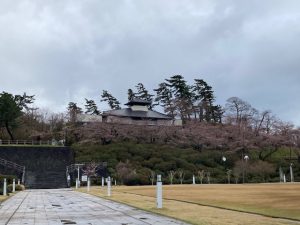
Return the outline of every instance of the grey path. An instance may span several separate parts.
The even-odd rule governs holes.
[[[59,225],[64,224],[99,225],[132,225],[159,224],[168,225],[185,224],[185,223],[169,218],[156,215],[121,204],[106,200],[82,193],[75,192],[67,189],[57,189],[55,190],[33,190],[20,192],[0,205],[0,225],[14,225],[18,224],[39,225]]]

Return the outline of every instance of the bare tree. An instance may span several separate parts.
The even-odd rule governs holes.
[[[173,180],[176,173],[176,171],[172,170],[168,172],[168,177],[170,181],[171,186],[173,184]]]
[[[233,170],[233,174],[235,181],[236,185],[238,182],[240,177],[243,173],[244,169],[244,165],[242,160],[240,160],[236,162],[234,167]]]
[[[208,170],[208,172],[206,172],[207,182],[209,185],[210,183],[210,178],[211,174]]]
[[[228,184],[230,184],[231,177],[232,171],[231,169],[227,169],[226,173],[227,175]]]
[[[87,176],[87,177],[91,177],[96,176],[96,170],[98,166],[98,164],[94,162],[92,162],[90,163],[84,166],[86,167],[82,168],[83,174]]]
[[[227,111],[227,115],[232,117],[235,118],[235,124],[240,124],[243,120],[247,120],[248,116],[252,113],[253,113],[251,105],[245,101],[237,97],[232,97],[228,99],[227,98],[227,102],[225,106]]]
[[[203,170],[199,170],[197,173],[198,176],[200,180],[200,183],[203,184],[203,180],[205,176],[205,171]]]
[[[182,184],[184,179],[185,174],[183,170],[182,169],[178,169],[177,172],[181,185]]]
[[[136,170],[134,169],[128,159],[125,163],[123,162],[119,162],[116,167],[117,177],[118,175],[118,180],[120,180],[121,184],[125,184],[129,183],[132,179],[136,177]]]
[[[155,171],[151,170],[150,169],[149,178],[150,180],[152,185],[154,185],[155,177],[156,173],[155,175]]]

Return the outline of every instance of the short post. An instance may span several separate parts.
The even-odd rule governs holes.
[[[109,176],[107,179],[107,196],[110,197],[111,195],[111,179]]]
[[[18,185],[20,185],[20,179],[18,179]]]
[[[77,184],[79,188],[80,186],[80,166],[78,165],[77,171],[78,175],[77,173],[78,184]]]
[[[292,169],[293,164],[291,162],[290,167],[290,182],[294,182],[293,167]]]
[[[89,193],[90,189],[90,178],[88,176],[87,181],[87,190]]]
[[[157,208],[161,209],[163,205],[162,202],[162,186],[161,175],[157,175],[157,179],[156,192],[156,202]]]
[[[115,178],[115,187],[117,184],[117,182]]]
[[[197,184],[195,182],[195,176],[193,174],[193,185]]]
[[[4,178],[3,189],[3,195],[6,196],[7,194],[7,183],[6,178]]]
[[[13,185],[12,190],[13,194],[15,192],[16,182],[15,184],[15,179],[13,179]]]
[[[286,177],[284,173],[283,178],[285,184],[286,182]]]
[[[102,187],[104,187],[104,177],[102,177],[101,184]]]
[[[78,182],[78,178],[76,178],[76,189],[80,188],[79,187]]]

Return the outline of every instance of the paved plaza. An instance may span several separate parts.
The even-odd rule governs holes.
[[[67,189],[46,189],[44,190],[29,190],[18,193],[0,205],[0,225],[15,225],[19,224],[38,225],[84,224],[87,225],[117,225],[158,224],[169,225],[184,224],[186,223],[169,218],[156,215],[121,204],[82,193],[77,192]]]

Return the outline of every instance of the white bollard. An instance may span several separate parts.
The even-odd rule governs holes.
[[[102,177],[101,184],[102,187],[104,187],[104,177]]]
[[[15,179],[13,179],[13,184],[12,191],[14,194],[16,185],[15,183]]]
[[[20,185],[20,179],[18,179],[18,185]]]
[[[87,190],[89,193],[90,189],[90,178],[87,178]]]
[[[74,188],[78,189],[79,188],[78,183],[78,178],[76,178],[76,187]]]
[[[195,176],[193,174],[193,185],[197,184],[195,182]]]
[[[290,182],[294,182],[293,168],[292,167],[293,164],[291,164],[290,167]]]
[[[107,179],[107,196],[110,197],[111,195],[111,179],[109,176]]]
[[[161,175],[157,175],[156,193],[156,202],[157,208],[161,209],[163,207],[162,198],[162,186]]]
[[[6,178],[4,178],[3,189],[3,195],[6,196],[7,194],[7,183]]]
[[[284,183],[286,183],[286,178],[285,173],[283,177]]]

